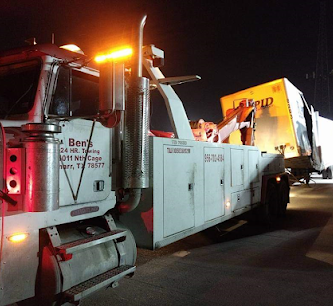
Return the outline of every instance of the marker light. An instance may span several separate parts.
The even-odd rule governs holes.
[[[25,240],[27,238],[28,234],[22,233],[17,233],[19,234],[15,234],[8,237],[8,239],[11,243],[12,242],[16,243],[21,242]]]
[[[60,46],[60,48],[73,52],[83,54],[85,53],[76,45],[74,44],[68,44],[66,45]]]
[[[276,182],[278,182],[278,184],[281,180],[281,177],[277,176],[279,177],[276,177]]]
[[[95,61],[99,63],[109,60],[113,60],[119,58],[126,57],[132,55],[133,51],[131,48],[126,48],[124,49],[119,50],[109,53],[110,54],[100,55],[95,57]]]
[[[227,201],[225,205],[227,209],[228,208],[229,208],[231,204],[230,201]]]

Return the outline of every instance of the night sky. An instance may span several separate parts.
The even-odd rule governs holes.
[[[128,37],[135,17],[145,12],[148,16],[144,36],[144,44],[154,44],[165,51],[165,67],[161,69],[166,76],[176,76],[197,74],[202,77],[202,81],[176,86],[175,89],[183,101],[189,118],[194,120],[202,118],[208,121],[218,121],[222,118],[219,97],[281,77],[286,77],[304,93],[309,104],[313,103],[314,89],[314,80],[306,80],[305,75],[315,70],[317,54],[319,19],[319,0],[309,0],[259,0],[241,1],[237,0],[203,1],[125,1],[80,0],[64,1],[34,1],[0,0],[0,49],[6,49],[24,44],[24,40],[31,37],[36,37],[38,43],[49,43],[54,32],[56,44],[76,43],[89,55],[94,55],[98,51],[105,49]],[[152,129],[168,129],[166,111],[161,100],[155,92],[152,96]],[[327,28],[329,71],[333,68],[331,58],[333,4],[327,2]]]

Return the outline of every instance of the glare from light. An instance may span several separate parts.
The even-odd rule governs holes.
[[[279,183],[281,181],[281,177],[277,176],[279,177],[276,177],[276,181]]]
[[[225,208],[230,208],[231,204],[230,201],[227,201],[225,205],[227,207]]]
[[[84,54],[83,52],[77,45],[73,44],[69,44],[65,45],[59,47],[61,48],[72,52],[81,53],[79,54]]]
[[[8,237],[8,240],[14,243],[22,242],[23,241],[27,238],[28,234],[24,233],[17,233],[19,234],[15,234]]]
[[[114,51],[108,54],[100,55],[95,57],[95,61],[99,63],[110,60],[112,60],[120,58],[124,58],[132,55],[133,51],[131,48],[127,48],[115,51]]]

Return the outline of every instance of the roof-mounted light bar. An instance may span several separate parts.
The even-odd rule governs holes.
[[[107,54],[101,55],[99,55],[95,57],[95,61],[98,63],[101,63],[107,61],[111,61],[116,59],[128,57],[132,55],[133,53],[133,52],[132,48],[125,48],[123,49],[119,49]]]

